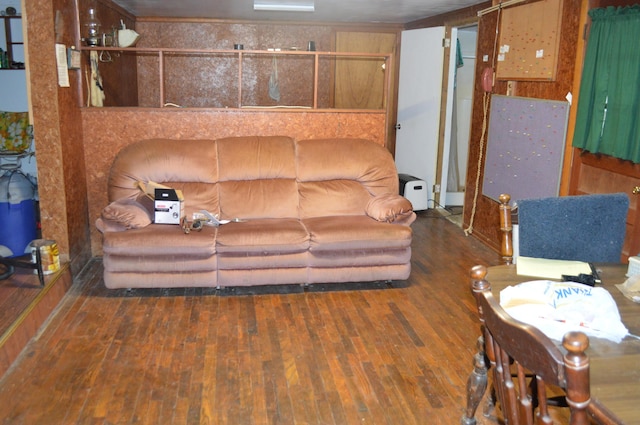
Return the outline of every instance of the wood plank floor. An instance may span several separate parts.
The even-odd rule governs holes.
[[[341,286],[320,285],[263,291],[219,291],[206,289],[113,291],[103,288],[101,260],[97,259],[81,274],[46,325],[0,381],[0,423],[11,424],[445,424],[458,424],[465,406],[465,386],[479,328],[474,303],[468,285],[468,271],[473,264],[499,265],[500,256],[441,216],[427,210],[414,223],[413,270],[408,282],[360,285],[353,291]],[[478,414],[478,424],[495,424]]]
[[[9,279],[0,280],[0,335],[4,334],[10,327],[15,319],[21,314],[38,295],[42,291],[42,287],[37,278],[33,280],[33,270],[29,269],[16,267],[13,276]],[[4,273],[7,269],[2,265],[0,273]]]

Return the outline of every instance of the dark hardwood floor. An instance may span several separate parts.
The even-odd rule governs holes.
[[[479,327],[473,298],[469,291],[468,272],[474,264],[497,265],[502,260],[496,253],[433,211],[426,211],[414,223],[413,270],[409,281],[387,284],[338,285],[257,289],[251,291],[202,289],[176,290],[105,290],[102,280],[102,262],[96,258],[78,277],[49,320],[0,381],[0,422],[7,424],[441,424],[458,424],[464,410],[466,380],[470,371]],[[497,423],[478,414],[478,424]]]
[[[34,301],[41,292],[42,287],[37,278],[33,279],[33,270],[22,268],[15,268],[13,276],[9,279],[0,280],[0,335],[4,334],[11,326],[16,318]],[[4,273],[8,270],[3,265],[0,272]]]

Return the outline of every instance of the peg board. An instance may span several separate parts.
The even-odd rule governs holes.
[[[507,8],[502,11],[499,39],[499,49],[497,60],[496,78],[500,80],[537,80],[552,81],[556,79],[562,12],[562,6],[563,0],[544,0],[536,2]]]
[[[491,111],[488,132],[487,148],[483,184],[483,194],[498,202],[500,194],[507,193],[511,195],[512,202],[521,199],[558,196],[566,135],[569,109],[569,104],[565,101],[555,101],[498,95],[493,95],[491,101]]]

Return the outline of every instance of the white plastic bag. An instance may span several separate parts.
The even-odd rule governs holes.
[[[559,282],[544,280],[526,282],[505,288],[500,294],[500,304],[513,318],[537,327],[548,337],[560,341],[565,333],[574,330],[579,330],[590,336],[604,338],[618,343],[629,333],[622,322],[615,302],[607,290],[600,287],[594,287],[572,282]]]

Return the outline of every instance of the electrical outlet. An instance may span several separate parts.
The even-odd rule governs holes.
[[[433,192],[436,193],[440,193],[441,187],[439,184],[435,184],[433,187]]]

